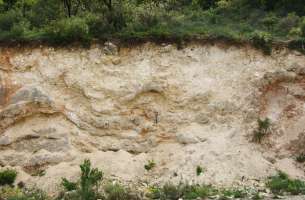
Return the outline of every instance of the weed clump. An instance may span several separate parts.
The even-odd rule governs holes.
[[[17,171],[10,169],[5,169],[7,170],[0,171],[0,186],[3,185],[12,185],[14,183],[17,176]]]
[[[132,194],[130,190],[117,183],[109,183],[111,184],[106,184],[104,187],[105,199],[108,200],[137,200],[138,198],[137,196]]]
[[[226,189],[222,191],[222,193],[221,197],[224,199],[239,198],[243,198],[247,197],[247,192],[243,189],[234,188],[232,189]]]
[[[149,160],[147,164],[144,165],[144,168],[148,171],[149,171],[155,167],[156,165],[155,161],[153,160]]]
[[[22,190],[18,188],[10,187],[6,186],[6,187],[1,188],[0,193],[0,199],[9,200],[49,200],[49,199],[45,192],[36,188],[34,188]]]
[[[288,176],[288,175],[283,172],[278,172],[278,174],[274,176],[270,177],[270,178],[267,183],[267,186],[272,192],[273,193],[277,195],[281,195],[287,193],[293,195],[305,194],[305,182],[297,179],[290,179]]]
[[[261,143],[263,138],[269,134],[270,133],[270,129],[271,123],[269,119],[270,118],[265,118],[264,120],[258,119],[257,124],[258,122],[258,126],[257,130],[254,131],[253,140],[254,142]]]
[[[77,183],[75,182],[70,181],[65,178],[62,178],[61,186],[62,185],[66,191],[70,191],[77,190]]]
[[[272,51],[272,38],[270,34],[266,32],[265,32],[257,31],[259,32],[254,32],[250,40],[254,46],[255,47],[262,50],[264,54],[269,55],[271,55]]]
[[[169,200],[176,200],[180,198],[185,199],[189,199],[206,198],[213,195],[217,194],[217,190],[211,186],[209,185],[193,185],[185,184],[179,183],[181,184],[175,185],[170,183],[166,183],[163,187],[154,187],[150,188],[150,191],[147,196],[152,199]]]

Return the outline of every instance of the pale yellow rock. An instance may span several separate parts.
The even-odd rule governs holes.
[[[286,51],[267,56],[249,47],[229,47],[225,48],[221,45],[202,45],[190,44],[181,50],[177,50],[174,45],[158,46],[149,43],[131,48],[119,48],[107,42],[106,46],[94,45],[89,49],[26,48],[22,51],[17,49],[9,49],[6,62],[0,62],[0,166],[13,166],[21,172],[18,180],[46,189],[49,193],[58,192],[61,177],[75,179],[79,174],[79,164],[86,158],[91,159],[94,166],[103,169],[106,178],[117,179],[127,183],[154,182],[158,183],[186,181],[197,183],[209,183],[229,186],[242,180],[251,185],[254,179],[263,179],[281,169],[296,177],[304,177],[304,172],[291,159],[298,151],[305,131],[304,122],[305,112],[303,79],[304,81],[305,56]],[[271,119],[273,132],[261,145],[251,142],[251,135],[257,126],[256,121],[258,117]],[[145,171],[144,166],[151,159],[155,160],[157,166],[149,173]],[[30,177],[30,172],[44,169],[46,173],[43,177]],[[198,164],[207,170],[202,176],[195,175]]]

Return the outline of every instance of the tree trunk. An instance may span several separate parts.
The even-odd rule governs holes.
[[[64,3],[64,7],[66,11],[69,18],[71,17],[71,0],[64,0],[63,3]]]

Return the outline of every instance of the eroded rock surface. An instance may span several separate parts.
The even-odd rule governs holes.
[[[228,47],[221,45],[197,45],[191,44],[183,50],[177,50],[173,44],[165,47],[147,44],[131,48],[114,48],[111,43],[104,46],[95,45],[88,49],[57,49],[46,47],[22,49],[2,48],[0,54],[0,165],[14,167],[20,171],[19,179],[34,184],[50,192],[55,192],[62,177],[75,178],[78,173],[78,165],[86,158],[90,158],[95,166],[103,169],[107,178],[115,178],[127,183],[181,181],[227,185],[244,183],[250,185],[274,173],[280,169],[295,177],[304,177],[303,167],[295,163],[294,156],[302,151],[299,142],[305,131],[304,121],[305,57],[284,49],[270,56],[264,56],[260,52],[249,47]],[[259,117],[272,119],[273,131],[262,146],[251,142],[251,135],[257,126],[256,122]],[[156,166],[152,171],[146,172],[143,166],[151,159],[155,160]],[[200,176],[196,175],[196,166],[202,166],[206,171]],[[44,176],[34,176],[42,170],[46,170]]]

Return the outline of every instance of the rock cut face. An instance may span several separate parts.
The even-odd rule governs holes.
[[[78,173],[78,166],[85,158],[89,158],[95,166],[101,168],[108,179],[118,179],[127,183],[137,183],[145,181],[153,183],[178,182],[182,180],[198,183],[209,183],[223,185],[238,183],[250,184],[273,173],[278,169],[283,169],[294,176],[303,177],[303,170],[295,164],[290,152],[292,147],[288,145],[288,150],[278,151],[288,140],[283,143],[279,136],[280,126],[290,130],[292,135],[282,136],[294,141],[304,129],[301,123],[303,114],[303,82],[301,72],[291,71],[294,66],[305,67],[305,57],[293,52],[283,50],[271,56],[265,56],[250,47],[238,47],[218,45],[200,45],[192,44],[181,50],[177,50],[173,45],[163,46],[145,44],[137,47],[116,49],[114,45],[110,48],[95,44],[89,49],[55,49],[48,47],[18,49],[2,48],[0,54],[0,165],[14,167],[20,171],[19,179],[37,185],[50,192],[55,192],[62,177],[75,178]],[[256,128],[256,120],[260,117],[269,117],[276,126],[275,132],[268,141],[277,140],[276,144],[269,149],[250,141],[249,136]],[[155,160],[157,166],[151,171],[147,172],[143,167],[151,159]],[[196,166],[202,166],[206,172],[200,176],[196,175]],[[268,76],[282,77],[277,72],[283,70],[283,78],[272,78],[273,82],[268,82]],[[35,176],[44,169],[45,175],[41,177]],[[287,94],[286,87],[290,88]]]
[[[285,70],[279,70],[265,74],[261,82],[262,84],[260,102],[261,107],[260,112],[261,118],[269,118],[275,124],[275,133],[269,137],[269,141],[272,147],[277,153],[277,157],[284,157],[288,155],[292,157],[305,153],[304,145],[305,131],[304,121],[305,113],[305,100],[304,96],[305,92],[305,78],[304,67],[296,65]]]

